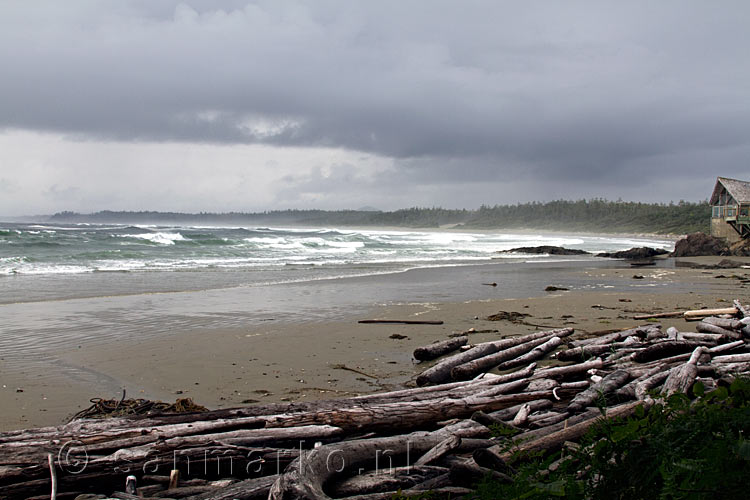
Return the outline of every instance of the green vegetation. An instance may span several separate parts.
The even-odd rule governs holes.
[[[411,208],[388,212],[343,210],[339,211],[309,210],[272,211],[259,213],[207,213],[191,214],[167,212],[121,212],[105,211],[89,214],[63,212],[53,215],[50,220],[63,222],[210,224],[269,224],[288,224],[318,226],[324,225],[347,226],[388,226],[418,228],[432,228],[448,225],[471,229],[532,229],[621,233],[643,232],[665,234],[685,234],[697,231],[709,232],[710,208],[707,202],[694,203],[686,202],[664,204],[593,200],[537,202],[512,205],[481,206],[478,210],[430,208]]]
[[[694,388],[697,399],[692,401],[684,394],[673,395],[663,404],[656,404],[647,413],[641,406],[633,417],[625,419],[605,419],[585,436],[576,450],[546,455],[516,456],[512,464],[517,470],[513,483],[500,483],[487,480],[478,485],[475,497],[479,499],[546,499],[550,498],[633,499],[721,499],[748,498],[746,481],[750,476],[750,380],[737,378],[729,388],[721,387],[706,395],[700,382]],[[508,449],[513,450],[513,442],[509,441]]]

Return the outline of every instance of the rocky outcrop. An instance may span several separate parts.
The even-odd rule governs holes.
[[[661,249],[657,249],[649,247],[638,247],[636,248],[632,248],[628,250],[610,253],[608,252],[597,254],[597,257],[601,257],[621,259],[638,260],[651,259],[657,256],[669,253],[668,251]]]
[[[741,240],[730,245],[729,251],[732,256],[750,256],[750,240]]]
[[[497,253],[513,253],[536,254],[561,255],[586,255],[590,252],[574,249],[569,249],[557,246],[553,246],[545,245],[546,246],[528,247],[521,247],[500,251]]]
[[[676,257],[711,256],[725,256],[732,255],[728,244],[722,239],[711,236],[701,232],[697,232],[691,234],[680,240],[675,245],[675,249],[671,256]]]

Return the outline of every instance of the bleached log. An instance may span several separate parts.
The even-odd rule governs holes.
[[[738,314],[739,310],[735,307],[730,308],[706,309],[697,310],[693,310],[687,311],[683,313],[683,317],[687,320],[695,320],[711,316],[716,316],[725,314],[734,315]]]
[[[558,347],[562,344],[562,340],[559,336],[554,336],[542,344],[535,347],[527,353],[510,360],[504,362],[498,365],[498,370],[504,370],[519,366],[541,358]]]
[[[357,396],[350,399],[355,402],[374,401],[379,401],[383,402],[387,400],[398,401],[402,400],[409,401],[413,401],[417,399],[433,399],[442,395],[449,395],[454,391],[460,392],[465,394],[482,390],[487,387],[498,385],[531,376],[536,368],[536,363],[532,363],[522,370],[518,370],[510,373],[494,376],[490,378],[455,382],[431,386],[400,390],[383,393],[379,393]]]
[[[355,470],[361,464],[371,463],[377,457],[387,463],[387,457],[409,455],[410,457],[421,456],[446,438],[439,432],[416,432],[406,435],[347,441],[322,446],[312,450],[292,463],[273,485],[268,496],[269,500],[318,500],[330,498],[324,490],[323,485],[334,475],[347,468]]]
[[[641,382],[656,374],[666,370],[666,364],[659,364],[651,368],[645,373],[632,380],[615,391],[615,396],[618,400],[622,401],[634,399],[636,398],[636,386]],[[631,370],[631,377],[634,370]]]
[[[447,399],[435,399],[423,401],[374,404],[357,407],[344,407],[333,410],[325,410],[295,414],[286,414],[265,417],[267,427],[295,427],[303,425],[333,425],[348,431],[374,431],[383,429],[396,430],[408,430],[450,419],[466,417],[478,410],[489,411],[505,408],[514,404],[552,397],[552,391],[537,391],[517,394],[508,394],[490,397],[481,397],[477,395],[469,395],[463,398]]]
[[[725,329],[734,330],[739,330],[745,326],[740,320],[714,317],[706,317],[698,324],[702,323],[714,325]]]
[[[216,490],[207,492],[190,497],[190,500],[257,500],[267,498],[271,487],[278,479],[278,475],[269,475],[236,482],[229,486]]]
[[[527,422],[530,411],[530,407],[528,404],[524,404],[519,410],[518,412],[511,422],[512,425],[517,427],[522,426]]]
[[[577,375],[584,373],[588,370],[604,367],[604,361],[600,358],[587,361],[588,362],[556,367],[552,367],[536,370],[531,379],[551,378],[553,379],[560,380],[570,376]]]
[[[649,391],[663,383],[669,376],[671,370],[659,371],[653,375],[642,380],[635,385],[635,396],[637,400],[643,400],[647,399]]]
[[[489,428],[495,426],[501,428],[510,433],[519,433],[522,431],[514,426],[501,419],[486,413],[479,411],[472,414],[471,419],[482,425]]]
[[[411,488],[428,480],[448,473],[450,469],[443,467],[428,466],[415,464],[407,467],[384,467],[379,470],[369,471],[335,482],[330,489],[330,493],[337,498],[393,491]]]
[[[498,352],[484,356],[460,365],[453,367],[451,371],[451,377],[455,380],[465,380],[473,377],[479,373],[486,371],[504,362],[518,357],[547,342],[548,337],[543,337],[510,348],[504,349]]]
[[[710,333],[702,333],[682,332],[678,332],[675,340],[683,340],[704,342],[711,343],[717,345],[721,342],[728,338],[724,334]]]
[[[501,410],[494,411],[488,414],[490,416],[498,419],[502,421],[508,421],[512,419],[524,404],[528,404],[532,412],[544,410],[551,408],[553,404],[551,400],[547,399],[538,399],[515,405]]]
[[[705,347],[699,347],[694,350],[689,359],[685,364],[671,370],[669,376],[665,382],[662,389],[662,394],[669,396],[677,392],[686,393],[693,384],[698,373],[697,364],[701,355],[708,351]]]
[[[509,482],[513,480],[506,474],[490,469],[478,465],[472,461],[458,462],[452,465],[450,471],[450,478],[452,483],[461,486],[472,487],[478,482],[488,477],[496,481]]]
[[[557,450],[567,441],[574,441],[580,439],[588,430],[591,426],[603,417],[600,415],[586,420],[555,432],[525,442],[521,440],[522,436],[519,437],[520,443],[513,451],[503,453],[499,456],[505,461],[509,461],[514,452],[518,452],[522,453],[527,452],[544,451],[548,452]],[[647,407],[651,405],[649,402],[636,401],[626,403],[610,408],[606,410],[606,418],[614,418],[627,416],[633,413],[638,406],[643,405]]]
[[[713,324],[708,323],[704,321],[699,321],[696,326],[696,329],[698,332],[709,333],[720,335],[726,338],[731,339],[737,340],[742,338],[742,334],[736,331],[727,329]]]
[[[723,363],[716,365],[716,369],[718,374],[724,376],[728,375],[745,374],[750,374],[750,362],[741,362],[737,363]]]
[[[421,347],[416,348],[413,353],[413,357],[418,360],[423,361],[432,360],[456,350],[462,346],[468,344],[468,336],[462,336],[460,337],[452,338]]]
[[[659,359],[643,364],[642,367],[649,369],[653,366],[664,364],[668,364],[688,360],[691,354],[691,352]],[[747,346],[743,340],[735,341],[708,348],[708,354],[714,355],[718,353],[727,352]]]
[[[571,416],[567,412],[563,413],[551,412],[547,412],[546,417],[532,420],[530,416],[529,427],[533,429],[537,429],[546,428],[552,425],[563,421],[569,418]]]
[[[451,369],[457,366],[487,355],[522,344],[526,342],[541,338],[553,336],[563,337],[572,333],[573,329],[568,328],[564,329],[536,332],[529,334],[501,340],[479,344],[469,350],[449,357],[426,370],[416,378],[417,384],[420,386],[431,384],[439,384],[451,379]]]
[[[739,363],[750,362],[750,353],[741,353],[743,354],[724,355],[720,356],[716,356],[712,358],[712,362],[717,363]]]
[[[578,340],[571,342],[571,346],[576,347],[580,347],[590,345],[608,344],[612,342],[624,340],[627,337],[635,335],[642,337],[646,336],[650,330],[657,330],[661,328],[660,324],[656,323],[654,324],[641,326],[633,328],[615,332],[597,337]]]
[[[584,391],[575,396],[568,406],[567,411],[571,413],[576,413],[588,406],[599,397],[610,393],[619,388],[627,382],[631,375],[626,370],[618,370],[606,376],[599,382],[594,384]]]
[[[529,382],[527,386],[527,390],[531,391],[548,390],[561,386],[559,382],[553,379],[549,378],[545,378],[543,379],[536,379]]]
[[[650,346],[633,354],[632,360],[641,363],[661,359],[670,356],[687,352],[691,352],[697,347],[705,345],[701,342],[689,341],[676,341],[663,341]]]
[[[429,450],[414,463],[415,466],[421,466],[426,465],[440,458],[444,455],[461,446],[461,438],[451,434],[451,436],[442,441]]]
[[[591,344],[573,348],[557,352],[555,358],[561,361],[584,361],[587,359],[609,353],[614,349],[617,349],[611,344]]]

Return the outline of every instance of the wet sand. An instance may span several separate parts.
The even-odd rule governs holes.
[[[600,331],[632,327],[645,322],[633,320],[633,314],[728,306],[734,297],[749,302],[747,283],[750,278],[750,269],[708,270],[681,268],[629,268],[624,265],[617,268],[575,269],[570,279],[585,278],[602,284],[589,290],[558,291],[531,298],[477,300],[465,302],[437,302],[375,307],[365,313],[358,311],[327,321],[306,322],[303,317],[293,321],[260,323],[241,328],[197,329],[140,341],[76,347],[58,353],[58,368],[73,367],[79,375],[62,378],[35,366],[3,371],[0,392],[0,430],[59,424],[89,404],[89,397],[120,398],[124,387],[129,397],[170,401],[188,396],[208,408],[235,407],[260,402],[333,398],[413,386],[415,377],[430,364],[416,364],[410,355],[414,348],[471,329],[481,332],[469,334],[471,344],[542,329],[572,326],[580,336]],[[402,325],[358,324],[356,320],[369,318],[444,320],[444,325]],[[488,316],[502,311],[528,313],[521,323],[487,320]],[[695,326],[679,318],[662,320],[663,325],[693,331]],[[95,377],[105,393],[92,394],[90,381],[80,373]],[[620,282],[640,285],[625,292],[615,290]],[[681,260],[711,264],[719,258],[693,258]],[[553,284],[565,288],[565,281]]]

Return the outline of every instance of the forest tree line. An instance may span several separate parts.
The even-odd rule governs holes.
[[[183,224],[219,224],[223,225],[262,224],[291,224],[313,226],[388,226],[418,228],[435,228],[445,226],[472,229],[533,229],[622,233],[642,232],[665,234],[684,234],[697,231],[708,232],[710,219],[710,205],[706,202],[651,203],[612,201],[601,199],[571,201],[563,200],[492,206],[484,205],[477,209],[453,209],[417,207],[392,211],[340,210],[286,210],[245,213],[240,212],[218,213],[203,212],[193,213],[142,211],[103,211],[87,214],[60,212],[50,217],[50,221],[65,222]]]

